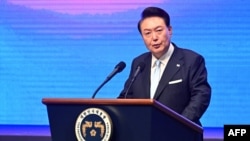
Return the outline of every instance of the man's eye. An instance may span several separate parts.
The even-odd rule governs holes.
[[[150,37],[151,32],[145,32],[144,35],[148,37],[149,35]]]

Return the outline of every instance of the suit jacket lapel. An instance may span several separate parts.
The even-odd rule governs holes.
[[[156,100],[160,95],[161,93],[162,95],[163,90],[167,87],[169,82],[173,76],[174,76],[176,72],[178,72],[180,68],[183,64],[182,57],[183,57],[178,48],[176,46],[175,49],[164,71],[160,81],[154,97]]]

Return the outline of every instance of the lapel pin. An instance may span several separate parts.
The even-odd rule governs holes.
[[[177,67],[180,67],[180,64],[176,64]]]

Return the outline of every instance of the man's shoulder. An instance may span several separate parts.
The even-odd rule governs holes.
[[[133,66],[138,66],[141,62],[146,63],[150,62],[151,60],[151,56],[152,56],[150,52],[146,52],[144,53],[143,53],[135,57],[132,62]]]
[[[186,48],[179,47],[175,45],[175,52],[178,54],[180,54],[184,56],[195,57],[201,57],[203,56],[199,53],[193,50]]]

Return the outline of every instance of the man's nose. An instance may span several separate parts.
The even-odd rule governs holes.
[[[156,32],[153,32],[152,34],[152,38],[153,40],[157,40],[158,38],[158,36]]]

